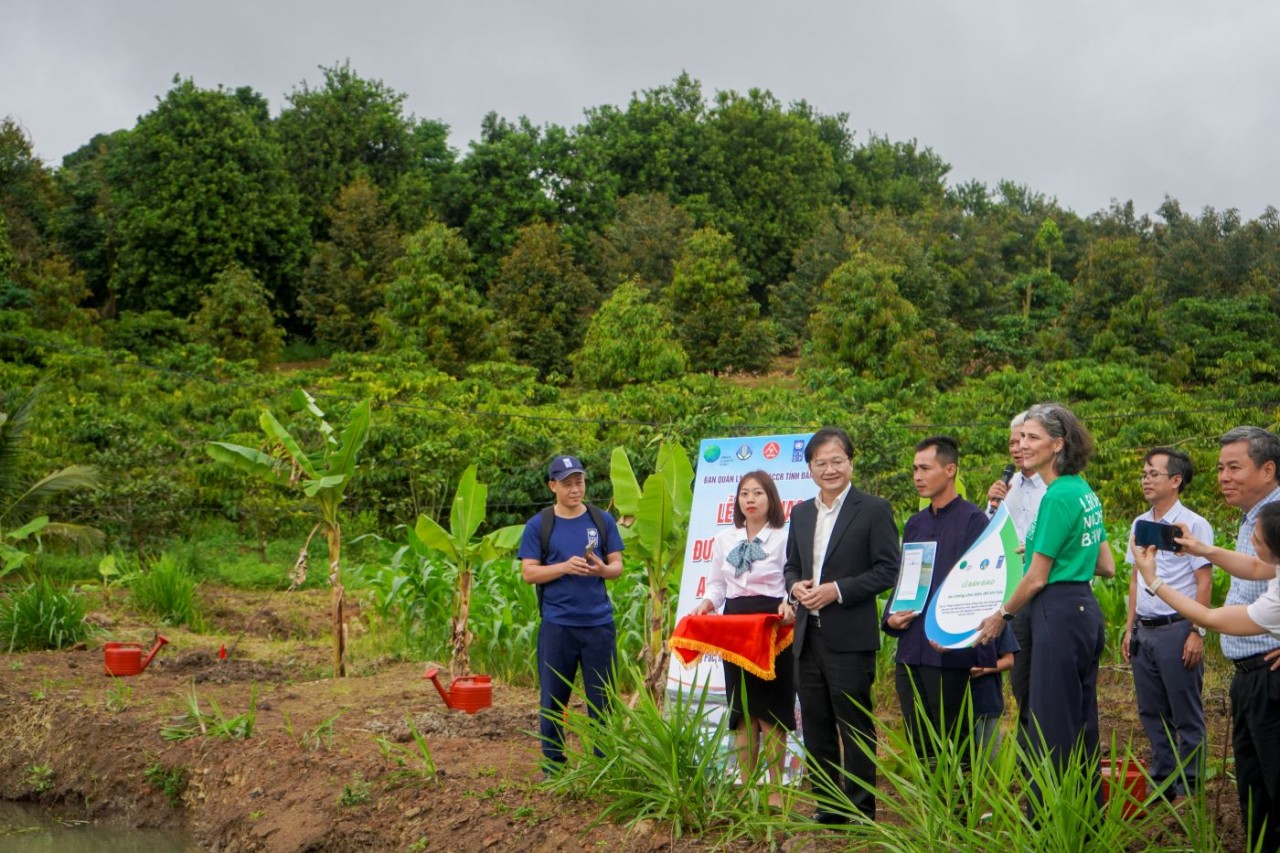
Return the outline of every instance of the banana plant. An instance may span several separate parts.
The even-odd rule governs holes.
[[[263,450],[225,442],[210,442],[206,450],[214,460],[301,492],[315,504],[319,519],[303,543],[290,576],[293,589],[306,579],[308,545],[316,533],[323,530],[328,544],[329,566],[334,637],[334,678],[346,676],[346,628],[344,612],[345,594],[340,571],[341,539],[340,506],[355,477],[358,455],[367,439],[370,426],[370,401],[362,401],[351,411],[347,424],[340,432],[330,425],[310,394],[300,389],[294,393],[290,403],[293,410],[308,412],[316,421],[321,436],[320,447],[305,452],[299,440],[268,411],[262,413],[258,421],[266,439]]]
[[[662,702],[669,657],[666,640],[671,631],[670,590],[678,581],[682,569],[693,497],[692,492],[693,468],[683,448],[677,442],[660,446],[655,472],[640,486],[623,447],[614,447],[611,457],[611,478],[615,505],[621,514],[620,531],[629,554],[644,564],[648,578],[648,594],[644,648],[645,687],[656,702]]]
[[[444,560],[456,569],[457,586],[450,629],[451,660],[450,665],[451,677],[470,672],[470,647],[473,636],[467,627],[470,611],[472,582],[475,569],[515,550],[519,543],[524,526],[503,527],[479,538],[475,535],[485,518],[487,510],[487,485],[477,481],[477,467],[473,464],[466,469],[459,482],[450,510],[448,531],[428,515],[420,515],[410,537],[410,545],[423,556],[432,556]]]

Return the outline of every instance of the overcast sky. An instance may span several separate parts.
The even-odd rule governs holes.
[[[1130,199],[1141,213],[1154,211],[1167,193],[1193,213],[1207,205],[1255,218],[1270,204],[1280,206],[1280,102],[1274,58],[1280,48],[1280,2],[983,2],[979,0],[791,0],[649,0],[624,4],[598,0],[411,0],[357,3],[328,0],[167,0],[0,0],[5,73],[0,76],[0,115],[11,115],[27,129],[41,158],[54,165],[97,133],[133,126],[180,75],[203,87],[250,85],[269,99],[275,113],[294,86],[322,81],[318,67],[349,59],[357,73],[406,94],[408,111],[449,124],[452,147],[464,152],[486,112],[572,126],[591,105],[625,105],[632,93],[664,85],[686,70],[705,90],[768,88],[783,102],[804,99],[824,113],[845,112],[859,142],[871,133],[927,145],[952,166],[950,181],[1021,182],[1084,215]]]

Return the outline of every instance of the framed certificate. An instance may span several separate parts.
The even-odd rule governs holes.
[[[902,545],[902,561],[899,572],[898,580],[889,609],[889,613],[923,610],[928,598],[933,577],[937,542],[907,542]]]

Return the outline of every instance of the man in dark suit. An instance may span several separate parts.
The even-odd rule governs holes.
[[[794,645],[805,748],[816,763],[808,772],[825,774],[867,819],[875,818],[875,765],[863,749],[875,750],[871,691],[880,639],[876,596],[893,585],[899,568],[899,535],[889,503],[851,487],[852,441],[842,429],[827,427],[817,431],[806,447],[805,457],[820,494],[792,508],[784,574],[788,591],[798,604]],[[841,823],[849,818],[821,808],[814,818],[823,823]]]

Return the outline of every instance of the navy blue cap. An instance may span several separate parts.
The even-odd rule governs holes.
[[[549,466],[548,475],[550,480],[559,481],[574,473],[585,473],[585,468],[577,457],[566,455],[554,457]]]

